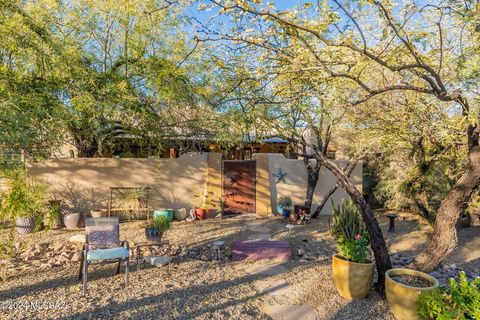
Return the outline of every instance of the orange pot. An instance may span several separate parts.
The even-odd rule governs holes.
[[[207,213],[205,209],[201,208],[195,208],[195,213],[196,217],[200,220],[204,220],[206,217],[206,213]]]

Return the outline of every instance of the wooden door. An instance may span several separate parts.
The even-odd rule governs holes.
[[[256,161],[223,161],[223,177],[224,203],[224,213],[231,214],[254,213],[256,209],[255,203],[256,193]]]

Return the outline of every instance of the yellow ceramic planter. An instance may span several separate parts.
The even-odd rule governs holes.
[[[343,259],[337,255],[335,255],[332,260],[333,278],[338,293],[343,297],[349,299],[362,299],[367,296],[373,284],[374,266],[374,262],[366,263],[357,263],[348,261]]]
[[[386,295],[391,311],[397,320],[418,320],[422,319],[416,314],[418,296],[423,292],[431,291],[432,290],[439,286],[438,280],[431,276],[425,273],[410,269],[402,268],[395,268],[387,271],[385,277]],[[433,284],[429,287],[412,287],[393,280],[391,276],[399,275],[403,275],[403,274],[415,276],[423,278],[429,281]]]

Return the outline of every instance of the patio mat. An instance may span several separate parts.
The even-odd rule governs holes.
[[[282,262],[290,261],[292,257],[291,247],[288,241],[279,241],[257,240],[247,241],[235,241],[232,245],[232,259],[235,261],[245,260],[254,261],[267,259]]]

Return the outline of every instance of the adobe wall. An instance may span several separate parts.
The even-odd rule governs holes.
[[[42,162],[31,164],[28,169],[29,174],[33,177],[42,179],[49,183],[52,195],[65,201],[64,203],[77,209],[84,214],[95,208],[106,208],[110,197],[110,187],[151,187],[150,203],[152,208],[171,208],[175,209],[184,208],[188,210],[194,206],[196,199],[194,195],[203,192],[207,186],[208,168],[209,161],[214,161],[214,154],[210,156],[206,153],[201,154],[189,154],[183,155],[179,158],[166,159],[114,158],[86,158],[54,159]]]

